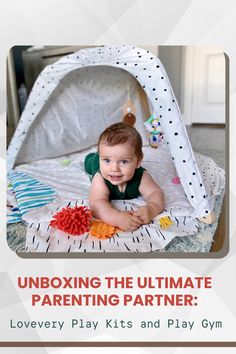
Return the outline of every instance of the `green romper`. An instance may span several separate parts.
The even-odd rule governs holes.
[[[143,173],[146,170],[142,167],[138,167],[140,168],[136,169],[134,175],[131,180],[128,181],[126,188],[124,192],[120,192],[120,191],[117,185],[114,185],[104,178],[104,180],[110,192],[109,200],[120,199],[118,200],[125,199],[132,199],[138,197],[140,194],[139,189],[139,185],[140,185]],[[89,153],[85,158],[84,164],[85,168],[85,171],[93,177],[98,172],[100,172],[99,158],[99,154],[97,153]]]

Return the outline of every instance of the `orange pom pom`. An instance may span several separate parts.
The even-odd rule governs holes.
[[[74,208],[68,207],[64,208],[53,216],[54,220],[50,221],[50,226],[52,226],[64,232],[74,235],[81,235],[89,231],[92,218],[92,215],[90,211],[87,207],[83,206],[78,206],[80,207],[75,206]]]
[[[116,232],[120,231],[119,229],[115,227],[105,223],[103,221],[99,220],[93,220],[91,225],[90,234],[100,239],[104,239],[112,237]]]

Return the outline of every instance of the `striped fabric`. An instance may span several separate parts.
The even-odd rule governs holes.
[[[22,221],[22,216],[28,212],[45,205],[54,200],[56,196],[56,192],[50,187],[40,182],[31,176],[23,172],[22,172],[12,170],[8,172],[8,177],[11,183],[11,187],[14,192],[17,203],[17,208],[13,208],[8,215],[8,223],[13,223]]]
[[[22,217],[20,212],[14,211],[10,212],[12,211],[8,211],[7,214],[7,222],[8,224],[21,222],[22,221]]]

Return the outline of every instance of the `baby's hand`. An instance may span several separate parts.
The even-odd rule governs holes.
[[[142,224],[146,224],[151,223],[149,222],[153,219],[154,215],[155,217],[153,209],[149,206],[143,206],[133,213],[133,215],[137,216],[141,221]]]
[[[119,217],[119,219],[117,223],[118,224],[117,226],[124,231],[133,231],[140,227],[140,226],[142,223],[141,219],[132,212],[133,213],[126,211],[121,211]]]

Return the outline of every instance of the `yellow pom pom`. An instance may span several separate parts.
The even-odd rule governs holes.
[[[165,216],[165,217],[160,218],[158,221],[161,228],[167,230],[173,223],[173,222],[170,218],[169,216]]]

